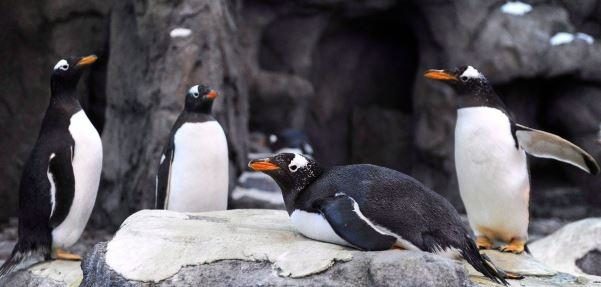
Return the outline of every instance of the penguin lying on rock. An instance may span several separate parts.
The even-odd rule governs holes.
[[[599,167],[594,158],[577,146],[558,136],[518,124],[512,119],[503,103],[494,91],[486,78],[472,66],[465,66],[451,70],[430,70],[425,73],[425,77],[447,83],[457,92],[459,104],[455,134],[455,161],[460,193],[466,209],[470,225],[477,237],[476,241],[480,249],[489,249],[493,247],[493,241],[497,240],[508,243],[499,249],[506,252],[520,253],[524,251],[528,235],[529,212],[528,207],[530,187],[526,153],[537,157],[554,159],[571,164],[591,174],[599,174]]]
[[[462,224],[458,213],[448,201],[416,180],[404,174],[387,168],[366,164],[339,166],[328,169],[322,168],[313,160],[300,154],[290,153],[282,153],[271,157],[249,161],[249,167],[254,170],[263,172],[272,177],[279,185],[292,223],[299,232],[312,239],[348,246],[364,250],[385,250],[397,247],[410,250],[418,250],[442,254],[452,257],[462,256],[477,270],[492,280],[505,284],[504,273],[479,253],[478,249],[467,231]]]
[[[60,248],[70,247],[78,240],[86,225],[95,203],[102,167],[102,144],[98,133],[89,120],[80,105],[76,91],[77,84],[84,68],[95,62],[97,58],[93,55],[88,57],[63,59],[56,64],[51,75],[51,98],[36,143],[24,168],[20,184],[19,197],[19,210],[18,239],[9,259],[0,268],[0,278],[8,274],[19,264],[31,256],[40,255],[49,260],[53,252],[56,259],[79,260],[79,256],[68,253]]]
[[[185,212],[195,212],[225,210],[227,207],[229,178],[228,171],[229,166],[227,141],[222,127],[211,115],[213,101],[217,96],[217,92],[203,85],[196,85],[189,89],[185,98],[185,106],[171,130],[168,142],[161,157],[156,180],[156,208]]]

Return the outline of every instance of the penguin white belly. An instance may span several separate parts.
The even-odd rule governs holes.
[[[184,123],[177,131],[174,136],[175,151],[171,169],[170,186],[167,201],[167,209],[184,212],[195,212],[223,210],[227,209],[229,175],[228,174],[228,151],[226,138],[222,128],[216,120],[198,123]]]
[[[53,246],[58,247],[65,248],[72,245],[78,240],[86,225],[94,206],[96,198],[101,174],[103,154],[101,140],[98,133],[87,117],[83,110],[81,110],[73,115],[70,120],[69,131],[75,143],[72,153],[72,164],[75,184],[73,201],[65,220],[52,230]]]
[[[528,223],[529,179],[526,156],[523,150],[516,149],[514,140],[511,133],[510,121],[504,113],[497,109],[486,107],[459,108],[455,134],[455,161],[460,193],[465,206],[470,224],[476,235],[484,235],[492,239],[509,241],[513,238],[526,239]]]
[[[290,216],[292,224],[298,232],[309,238],[320,241],[333,243],[352,247],[352,245],[337,235],[329,223],[321,214],[308,212],[301,210],[295,210]]]

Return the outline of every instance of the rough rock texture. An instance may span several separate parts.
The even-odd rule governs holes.
[[[560,271],[573,274],[586,274],[599,275],[599,265],[590,265],[598,260],[598,250],[601,250],[601,218],[590,218],[568,224],[552,234],[528,245],[534,257],[544,262],[551,267]]]
[[[23,287],[72,287],[79,286],[82,281],[82,277],[83,275],[80,266],[81,262],[77,261],[70,261],[56,260],[58,261],[53,261],[37,264],[27,269],[14,272],[2,279],[0,279],[0,286]]]
[[[140,209],[153,207],[154,202],[155,176],[159,158],[171,127],[183,107],[185,93],[190,86],[199,83],[204,83],[219,91],[220,96],[214,105],[214,113],[225,130],[230,146],[230,158],[233,164],[232,174],[246,165],[247,120],[247,90],[238,49],[237,24],[228,1],[193,0],[189,1],[118,1],[113,8],[111,18],[110,59],[107,74],[107,118],[103,140],[105,151],[104,170],[95,218],[96,222],[118,225],[130,214]],[[170,32],[176,28],[190,29],[192,34],[182,37],[171,37]]]
[[[470,286],[466,271],[458,264],[453,261],[426,253],[390,251],[380,252],[360,252],[336,245],[309,240],[293,231],[285,211],[253,210],[233,210],[225,212],[186,214],[164,211],[142,211],[130,217],[110,242],[98,244],[88,255],[82,265],[84,276],[83,286],[143,286],[145,282],[154,282],[161,286],[176,286],[180,284],[228,286],[290,285],[297,286],[325,285],[332,286],[361,286],[384,285],[409,286]]]
[[[105,48],[108,37],[108,15],[111,1],[88,1],[82,2],[70,0],[60,1],[43,1],[27,0],[25,1],[1,1],[0,6],[0,26],[4,28],[0,38],[0,112],[0,129],[3,135],[0,141],[0,183],[0,201],[3,205],[0,209],[0,221],[5,221],[16,214],[19,182],[23,166],[36,139],[41,122],[49,100],[50,75],[52,68],[61,57],[72,55],[86,55],[95,53],[101,58],[82,79],[80,87],[81,101],[86,112],[96,126],[101,128],[104,115],[102,99],[104,98],[104,74],[106,69]]]

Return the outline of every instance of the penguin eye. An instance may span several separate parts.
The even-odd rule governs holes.
[[[193,92],[192,95],[194,98],[198,98],[199,94],[198,92]]]
[[[67,61],[63,59],[62,59],[54,66],[54,70],[61,69],[59,70],[67,71],[69,69],[69,65]]]
[[[290,165],[292,166],[289,166],[290,171],[294,172],[299,168],[295,165]]]
[[[468,77],[466,76],[461,76],[460,79],[464,82],[466,82],[468,79]]]

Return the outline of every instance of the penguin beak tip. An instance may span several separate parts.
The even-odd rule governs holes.
[[[424,77],[435,80],[444,81],[457,81],[457,78],[451,73],[441,69],[437,70],[438,69],[429,69],[424,73]]]

